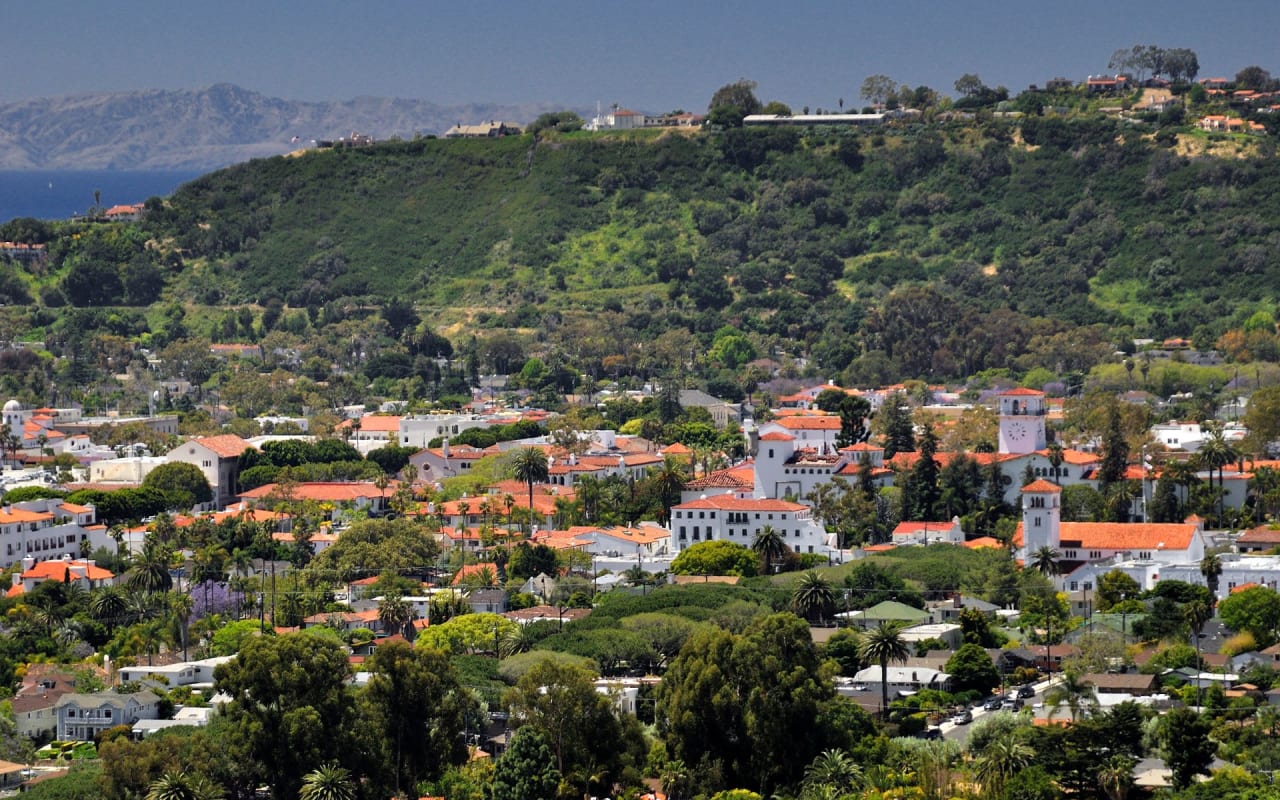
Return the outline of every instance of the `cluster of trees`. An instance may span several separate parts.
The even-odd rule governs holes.
[[[1129,48],[1122,48],[1115,51],[1107,64],[1109,69],[1117,73],[1131,75],[1141,82],[1149,72],[1152,77],[1165,76],[1171,81],[1177,83],[1194,81],[1199,71],[1199,64],[1197,54],[1188,48],[1164,48],[1153,45],[1135,45]]]

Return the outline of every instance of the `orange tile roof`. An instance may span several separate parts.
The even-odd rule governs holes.
[[[1044,397],[1045,393],[1041,391],[1022,387],[1018,387],[1004,392],[1000,392],[998,396],[1015,396],[1038,397]]]
[[[0,507],[0,525],[14,523],[52,521],[53,514],[49,512],[34,512],[14,507],[10,507],[6,509]]]
[[[115,577],[114,573],[85,561],[63,561],[58,559],[37,563],[29,570],[22,573],[21,577],[25,580],[52,580],[64,582],[71,567],[84,568],[85,576],[90,580],[109,580]]]
[[[1086,550],[1127,551],[1140,550],[1151,551],[1188,550],[1199,527],[1193,523],[1113,523],[1091,522],[1061,522],[1059,531],[1061,547]],[[1015,544],[1020,546],[1023,540],[1023,525],[1019,522],[1013,540]]]
[[[667,446],[660,451],[664,455],[690,455],[693,451],[679,442]]]
[[[377,414],[375,415],[367,415],[361,418],[361,432],[399,432],[399,427],[402,417],[398,415],[389,415]],[[345,419],[336,426],[338,430],[351,430],[353,426],[353,420]]]
[[[240,437],[229,434],[225,434],[194,439],[192,441],[203,446],[221,458],[237,458],[247,449],[251,449],[252,445]]]
[[[989,536],[984,536],[963,542],[963,546],[970,549],[991,548],[999,549],[1003,547],[1002,543],[999,540]]]
[[[790,430],[840,430],[841,422],[840,417],[832,416],[796,415],[798,416],[790,416],[776,420],[776,424],[780,425]]]
[[[298,484],[294,489],[294,498],[304,500],[311,500],[319,502],[352,502],[358,499],[388,496],[395,491],[395,484],[389,485],[385,491],[381,490],[371,482],[308,482]],[[241,494],[240,497],[247,499],[263,499],[277,490],[278,484],[271,483]]]
[[[1061,487],[1043,479],[1039,479],[1025,486],[1021,489],[1021,493],[1061,493]]]
[[[670,533],[665,529],[652,526],[630,527],[570,526],[567,533],[577,537],[597,532],[602,535],[622,539],[626,539],[645,544],[656,542],[669,538]]]
[[[879,544],[866,546],[863,548],[864,552],[885,552],[896,549],[897,545],[887,543]]]
[[[87,513],[95,510],[93,508],[86,506],[73,504],[64,502],[60,506],[61,509],[69,513],[76,514]]]
[[[808,506],[783,500],[765,498],[761,499],[756,498],[742,499],[726,495],[716,495],[690,501],[673,506],[674,509],[687,510],[709,509],[714,510],[741,511],[772,511],[785,512],[808,511]]]
[[[785,433],[779,432],[771,432],[761,436],[760,441],[794,441],[795,437]]]

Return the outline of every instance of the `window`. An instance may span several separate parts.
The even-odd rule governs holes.
[[[1037,516],[1034,519],[1033,527],[1040,527],[1041,525],[1041,518]]]

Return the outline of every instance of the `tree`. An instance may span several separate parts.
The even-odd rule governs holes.
[[[555,761],[545,736],[536,728],[525,726],[517,730],[512,737],[508,748],[495,763],[491,793],[492,800],[553,800],[557,797],[562,775],[556,768]]]
[[[588,763],[615,765],[621,750],[618,745],[622,730],[610,699],[596,691],[593,682],[595,675],[579,667],[546,660],[527,671],[503,698],[511,714],[512,725],[521,730],[527,727],[537,731],[545,740],[553,757],[553,765],[564,779],[568,779]]]
[[[1140,584],[1126,573],[1117,569],[1108,572],[1099,577],[1096,598],[1096,610],[1101,613],[1107,611],[1127,598],[1135,599],[1143,592]]]
[[[1265,69],[1256,65],[1249,65],[1237,72],[1234,81],[1237,89],[1256,90],[1263,90],[1269,88],[1271,83],[1271,74]]]
[[[835,720],[829,710],[844,707],[822,665],[805,623],[792,614],[775,614],[758,619],[741,635],[709,626],[695,633],[669,667],[658,691],[658,714],[670,756],[689,764],[698,764],[704,785],[694,789],[709,794],[728,787],[747,788],[765,795],[799,780],[805,765],[828,747],[848,747],[848,719]]]
[[[1082,678],[1081,674],[1068,669],[1061,677],[1058,682],[1046,692],[1045,701],[1051,719],[1062,705],[1066,705],[1070,712],[1073,724],[1077,721],[1081,709],[1085,704],[1097,705],[1097,696],[1092,684]]]
[[[387,740],[387,754],[397,791],[437,777],[449,766],[463,763],[467,756],[462,736],[467,715],[473,706],[471,696],[461,683],[447,653],[430,647],[413,647],[403,642],[388,642],[377,647],[366,666],[371,675],[363,697],[364,709],[361,716],[374,738]]]
[[[1175,791],[1189,787],[1196,775],[1207,775],[1217,748],[1210,738],[1211,724],[1208,719],[1188,708],[1180,707],[1169,711],[1160,718],[1158,736],[1166,764],[1172,772],[1171,781]]]
[[[1044,545],[1036,550],[1031,556],[1028,566],[1046,576],[1051,577],[1059,573],[1058,561],[1062,558],[1060,552],[1048,545]]]
[[[219,787],[211,784],[202,776],[176,772],[167,772],[151,784],[145,800],[219,800],[223,795]]]
[[[971,96],[979,94],[988,89],[978,75],[966,73],[954,82],[954,89],[960,94],[967,96]]]
[[[833,749],[823,751],[806,767],[804,777],[804,788],[810,792],[818,792],[824,789],[834,790],[835,796],[842,796],[851,792],[862,783],[862,771],[858,764],[845,752]]]
[[[899,392],[894,392],[887,397],[880,411],[880,425],[884,438],[885,453],[884,458],[889,459],[899,452],[914,452],[915,446],[914,428],[910,408],[905,396]]]
[[[152,594],[167,591],[172,587],[173,581],[170,569],[171,550],[153,537],[148,536],[142,551],[135,559],[134,564],[126,579],[126,585],[130,590]]]
[[[212,501],[212,492],[209,482],[200,468],[192,464],[180,462],[171,462],[157,467],[147,474],[142,483],[142,488],[155,489],[164,493],[172,509],[179,510],[187,510],[198,504],[206,504]]]
[[[755,95],[756,82],[744,78],[719,88],[713,95],[708,106],[709,113],[717,117],[712,121],[734,127],[741,126],[744,116],[761,113],[762,105]]]
[[[1245,442],[1249,452],[1256,454],[1264,454],[1269,443],[1280,438],[1280,385],[1262,387],[1251,394],[1242,422],[1249,432]]]
[[[398,591],[392,591],[385,594],[378,605],[378,618],[384,629],[390,635],[411,633],[411,624],[415,616],[412,607],[406,602]]]
[[[1125,800],[1134,783],[1133,770],[1137,763],[1133,757],[1123,754],[1116,754],[1109,757],[1100,767],[1098,773],[1099,786],[1103,789],[1109,800]]]
[[[751,548],[759,558],[759,569],[761,574],[770,574],[778,571],[788,553],[788,548],[781,534],[772,525],[764,525],[753,537]]]
[[[1200,565],[1200,572],[1204,578],[1212,600],[1216,600],[1218,592],[1219,580],[1223,570],[1221,559],[1216,553],[1207,553],[1202,559]]]
[[[988,742],[974,761],[975,772],[983,787],[983,797],[1000,797],[1009,780],[1031,765],[1035,756],[1035,751],[1018,737],[1017,730],[1007,730]]]
[[[357,800],[356,784],[349,771],[335,762],[322,765],[308,773],[303,777],[299,800]]]
[[[673,574],[696,575],[739,575],[745,577],[751,577],[757,574],[757,557],[751,550],[742,545],[722,540],[695,543],[681,550],[678,556],[671,563],[670,570]]]
[[[834,606],[834,593],[828,580],[815,571],[809,570],[802,575],[792,594],[792,605],[797,614],[808,620],[816,616],[820,622]]]
[[[1275,641],[1275,631],[1280,622],[1280,594],[1266,587],[1255,586],[1233,594],[1222,600],[1218,606],[1218,614],[1224,625],[1234,631],[1251,633],[1260,649]]]
[[[947,661],[943,671],[952,676],[954,691],[976,691],[985,693],[1000,685],[1000,676],[990,656],[981,645],[973,643],[965,643]]]
[[[519,450],[515,455],[511,463],[515,479],[527,485],[530,516],[530,528],[526,531],[527,535],[532,535],[532,522],[534,514],[534,505],[533,500],[534,484],[548,480],[549,474],[548,459],[544,450],[533,447],[526,447]]]
[[[887,672],[889,663],[904,663],[911,653],[910,647],[901,635],[901,629],[899,625],[886,621],[881,621],[877,627],[863,635],[862,650],[863,658],[870,663],[879,663],[881,670],[881,687],[882,693],[881,716],[886,717],[888,709],[888,679]]]
[[[881,74],[875,74],[864,79],[860,89],[860,97],[875,106],[883,105],[895,94],[898,84],[889,76]]]
[[[304,631],[277,637],[260,637],[247,639],[237,657],[215,668],[215,688],[233,698],[224,712],[238,739],[245,747],[260,771],[257,777],[271,786],[273,799],[281,800],[295,797],[304,775],[317,764],[337,759],[345,752],[342,735],[335,735],[348,729],[351,708],[345,682],[351,673],[348,657],[339,640]]]

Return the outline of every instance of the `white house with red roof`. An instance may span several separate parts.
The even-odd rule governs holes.
[[[399,443],[402,419],[400,415],[378,414],[363,415],[358,420],[345,419],[336,426],[336,432],[348,440],[363,456],[374,450]]]
[[[60,499],[38,499],[0,507],[0,566],[7,568],[29,557],[36,563],[52,559],[77,558],[100,547],[114,549],[115,545],[103,526],[96,524],[96,512],[93,506],[80,506],[64,502]]]
[[[193,439],[170,450],[167,456],[170,462],[190,463],[201,469],[209,483],[213,493],[213,507],[220,510],[236,500],[237,483],[240,456],[247,449],[252,449],[252,445],[238,436],[226,434]]]
[[[672,549],[676,553],[693,544],[705,541],[728,541],[749,547],[757,533],[765,527],[773,527],[795,553],[816,553],[839,558],[839,552],[822,525],[813,519],[809,507],[798,503],[772,498],[740,498],[717,494],[672,506],[670,523]]]
[[[965,535],[958,516],[949,521],[904,521],[899,523],[892,532],[892,542],[895,546],[945,544],[962,545],[965,541]]]
[[[69,555],[64,555],[60,558],[37,563],[31,556],[22,558],[22,572],[15,572],[12,576],[12,583],[7,593],[8,597],[20,596],[31,591],[41,583],[49,580],[69,584],[75,584],[85,591],[115,584],[116,576],[108,570],[98,566],[91,560],[72,559]]]

